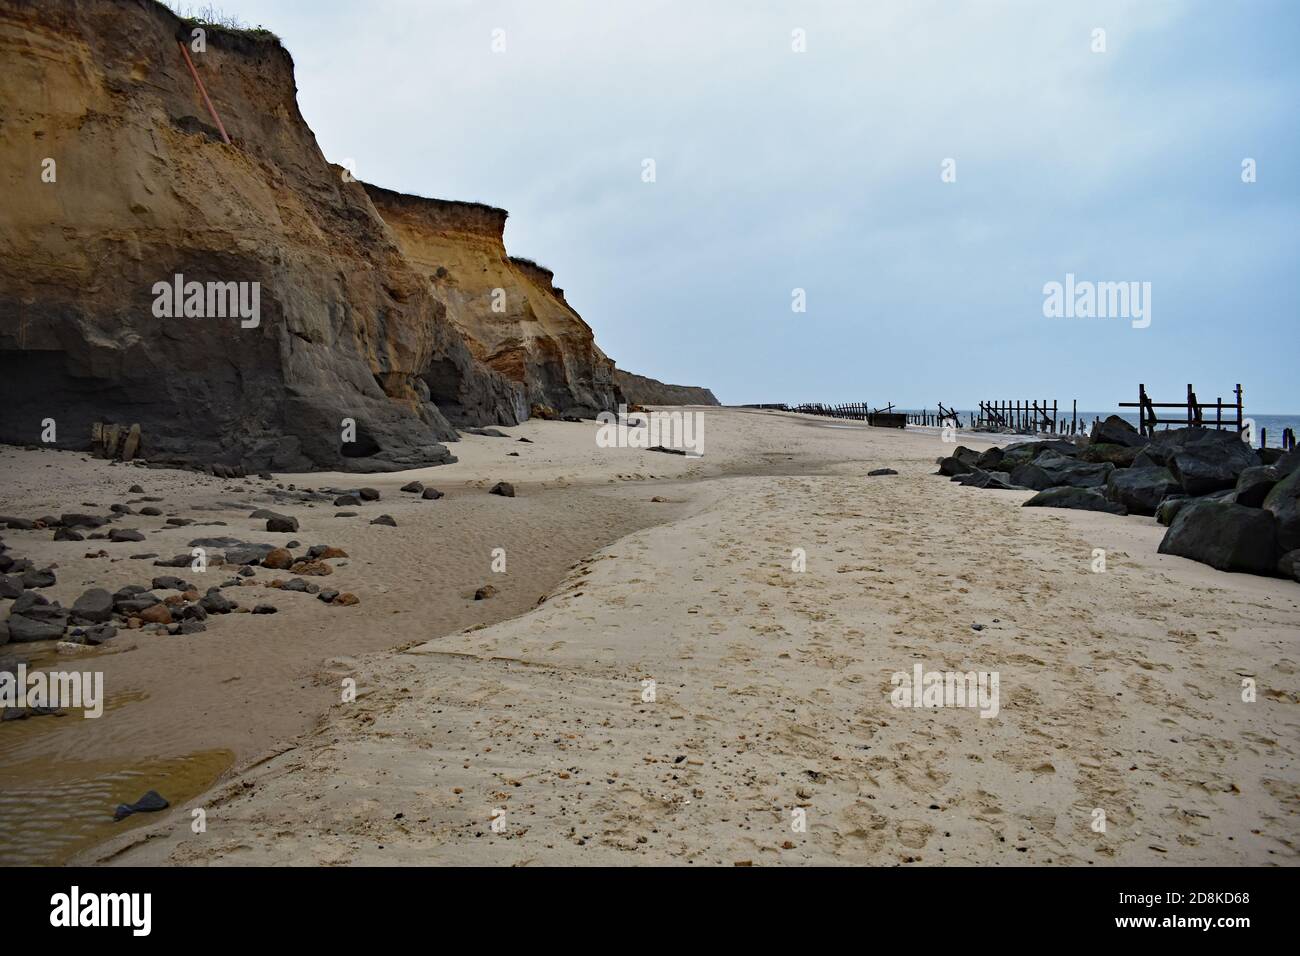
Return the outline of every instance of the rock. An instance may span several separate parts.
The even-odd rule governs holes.
[[[1021,486],[1011,483],[1008,473],[995,471],[987,472],[975,467],[970,473],[959,476],[953,480],[964,486],[996,490],[1024,490]]]
[[[276,548],[271,544],[251,543],[243,544],[227,550],[224,556],[224,563],[231,565],[255,565],[259,563]]]
[[[199,603],[195,603],[184,606],[175,617],[179,617],[183,621],[187,620],[200,621],[206,620],[208,613],[206,609]]]
[[[702,387],[667,384],[654,379],[632,373],[616,367],[613,373],[613,379],[627,403],[643,405],[691,405],[716,406],[720,403],[709,389]]]
[[[1118,415],[1111,415],[1101,422],[1094,424],[1090,437],[1090,445],[1109,444],[1135,448],[1140,448],[1148,444],[1148,439],[1141,435],[1135,427]]]
[[[226,614],[234,610],[235,605],[223,596],[217,588],[211,588],[198,603],[200,607],[209,614]]]
[[[92,646],[97,646],[102,644],[115,637],[118,632],[116,627],[112,624],[104,623],[86,629],[83,634],[86,643]]]
[[[508,482],[501,481],[492,486],[488,493],[506,497],[515,497],[515,490],[512,484]]]
[[[1300,549],[1300,469],[1295,469],[1285,476],[1269,491],[1261,506],[1275,517],[1276,523],[1277,543],[1281,553]]]
[[[155,624],[170,624],[172,621],[172,616],[168,607],[164,604],[158,603],[143,609],[136,614],[144,623]]]
[[[162,515],[164,513],[160,509],[154,506],[148,506],[141,508],[140,515],[154,517]]]
[[[0,646],[7,644],[10,639],[10,635],[8,625],[6,621],[0,621]]]
[[[110,505],[110,510],[116,514],[129,515],[136,514],[128,505],[114,503],[114,504]]]
[[[199,620],[186,620],[181,622],[177,630],[177,634],[182,635],[189,635],[206,631],[206,624]]]
[[[1108,476],[1106,487],[1106,497],[1123,505],[1130,514],[1154,516],[1159,505],[1167,496],[1179,490],[1180,485],[1168,469],[1159,467],[1117,469]]]
[[[21,643],[61,639],[65,630],[67,622],[66,611],[64,615],[55,614],[36,617],[11,612],[7,622],[10,642]]]
[[[53,541],[84,541],[84,536],[79,532],[68,528],[60,527],[54,532]]]
[[[1166,496],[1158,505],[1156,511],[1157,523],[1163,526],[1169,526],[1178,512],[1188,501],[1196,500],[1180,493]]]
[[[267,532],[292,533],[299,531],[299,524],[297,519],[293,517],[276,514],[266,519],[266,528]]]
[[[17,530],[34,530],[37,524],[32,520],[6,516],[4,519],[5,526],[10,529]]]
[[[333,500],[333,505],[337,507],[341,507],[360,506],[360,501],[357,497],[350,494],[345,494],[337,497]]]
[[[1060,439],[1047,440],[1017,443],[1006,447],[997,469],[1013,473],[1016,467],[1032,462],[1039,457],[1049,451],[1065,457],[1077,457],[1082,449],[1072,442]]]
[[[1272,574],[1276,569],[1277,522],[1272,513],[1228,502],[1194,501],[1181,508],[1168,529],[1158,549],[1160,553],[1177,555],[1201,562],[1223,571],[1238,571],[1257,574]]]
[[[422,499],[427,500],[436,500],[444,497],[444,493],[434,488],[424,488],[421,495]]]
[[[533,441],[526,437],[520,437],[516,440],[519,442],[526,443],[533,443]]]
[[[335,513],[335,517],[344,518],[353,517],[357,516],[358,512],[346,511],[342,511]]]
[[[402,486],[400,490],[404,492],[421,493],[424,491],[424,487],[421,482],[413,480]]]
[[[170,517],[166,519],[166,524],[176,527],[182,527],[194,524],[193,519],[174,517]]]
[[[102,588],[90,588],[74,601],[71,611],[72,616],[79,621],[94,623],[104,623],[111,619],[114,607],[114,596]]]
[[[11,576],[0,574],[0,599],[11,599],[16,598],[23,592],[23,584],[20,576]]]
[[[128,493],[137,494],[144,494],[144,489],[139,484],[135,484],[128,489]]]
[[[114,811],[114,820],[119,821],[136,813],[161,811],[169,806],[169,802],[154,790],[150,790],[134,803],[130,804],[119,804]]]
[[[333,568],[322,561],[299,561],[293,565],[291,569],[294,573],[312,576],[326,576],[333,573]]]
[[[339,594],[338,590],[328,589],[322,589],[317,596],[320,601],[327,603],[332,602]]]
[[[941,459],[939,463],[939,469],[938,474],[945,476],[956,476],[971,473],[973,469],[972,465],[962,461],[954,456],[949,456]]]
[[[163,567],[178,568],[190,566],[194,559],[191,554],[180,554],[168,559],[158,559],[153,561],[153,565],[157,567]]]
[[[1233,500],[1237,503],[1249,507],[1261,507],[1268,493],[1278,482],[1280,477],[1273,466],[1261,465],[1245,468],[1238,477]]]
[[[171,590],[183,592],[191,590],[193,586],[179,577],[167,575],[168,576],[157,576],[152,579],[151,588],[162,590]]]
[[[29,589],[51,587],[56,583],[56,577],[52,569],[47,568],[39,570],[31,569],[24,572],[21,579],[24,587]]]
[[[1096,488],[1105,485],[1114,466],[1108,463],[1086,463],[1049,449],[1038,455],[1032,462],[1020,465],[1010,472],[1010,482],[1023,487],[1038,490],[1056,487]]]
[[[128,542],[140,542],[145,540],[145,535],[136,529],[114,528],[109,533],[108,537],[110,541],[119,543]]]
[[[274,614],[278,612],[278,608],[273,605],[267,604],[258,604],[253,607],[251,614]]]
[[[1068,486],[1066,487],[1055,487],[1041,491],[1023,503],[1022,507],[1048,507],[1108,512],[1112,514],[1123,515],[1128,513],[1123,505],[1110,501],[1098,491],[1086,488]]]
[[[277,513],[265,508],[255,510],[248,515],[249,519],[263,520],[278,516]]]
[[[1005,455],[1005,450],[999,446],[993,446],[984,452],[975,460],[974,465],[984,471],[998,470]]]
[[[354,594],[347,592],[339,594],[331,603],[340,606],[353,606],[359,604],[359,598]]]
[[[1300,467],[1300,448],[1289,452],[1277,458],[1272,464],[1276,471],[1280,480],[1288,476]]]
[[[375,501],[380,500],[380,492],[376,489],[368,487],[360,489],[359,494],[360,498],[364,501]]]
[[[345,550],[336,547],[323,545],[317,545],[310,548],[307,553],[308,560],[323,560],[345,558],[349,556]]]
[[[101,527],[107,523],[107,519],[100,517],[85,514],[69,513],[60,516],[61,526],[68,528],[82,527],[93,529]]]
[[[1143,448],[1105,443],[1088,445],[1079,451],[1078,459],[1082,462],[1099,463],[1109,462],[1117,468],[1128,468],[1133,466],[1137,458],[1141,455]]]
[[[1156,433],[1143,453],[1157,463],[1169,468],[1180,483],[1185,494],[1197,496],[1224,489],[1233,489],[1242,470],[1260,463],[1256,454],[1234,431],[1194,427],[1187,427]]]
[[[292,566],[294,561],[294,557],[290,551],[284,548],[275,548],[266,554],[261,560],[262,566],[270,569],[281,570],[285,570]]]
[[[880,476],[897,475],[898,471],[888,468],[882,468],[869,471],[867,474],[870,477]]]
[[[669,500],[667,498],[660,496],[654,496],[649,500],[653,503],[665,503]]]
[[[386,514],[382,514],[370,521],[370,525],[382,525],[394,527],[398,525],[391,515]]]
[[[497,594],[497,589],[494,585],[488,584],[477,589],[474,595],[474,600],[483,600],[491,598]]]
[[[1284,578],[1300,581],[1300,549],[1285,552],[1277,562],[1277,573]]]

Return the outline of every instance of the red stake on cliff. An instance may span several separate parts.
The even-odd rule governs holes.
[[[211,101],[183,42],[178,40],[178,45],[188,66],[200,93],[225,143],[230,146],[231,141]]]

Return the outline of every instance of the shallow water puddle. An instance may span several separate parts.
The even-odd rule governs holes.
[[[159,813],[140,813],[115,823],[112,812],[119,803],[133,803],[149,790],[156,790],[175,807],[208,789],[232,764],[235,755],[227,750],[207,750],[180,757],[139,761],[125,767],[120,760],[80,761],[37,759],[0,765],[0,865],[55,865],[64,863],[77,852],[141,824],[158,819]],[[178,825],[189,825],[187,820],[178,819]]]

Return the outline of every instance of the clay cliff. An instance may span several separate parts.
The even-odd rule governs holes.
[[[527,416],[527,402],[564,384],[578,401],[600,399],[596,374],[587,383],[564,351],[533,342],[529,312],[547,329],[556,310],[522,277],[511,304],[524,332],[466,339],[479,318],[468,291],[483,285],[464,271],[469,259],[450,260],[451,279],[434,292],[422,265],[416,269],[360,184],[349,181],[326,161],[297,107],[292,59],[275,38],[208,28],[205,51],[190,54],[232,142],[221,141],[176,42],[190,27],[152,0],[0,0],[0,299],[0,441],[37,442],[46,419],[55,419],[59,447],[89,448],[92,422],[140,423],[144,456],[230,463],[247,468],[385,470],[449,460],[455,424],[512,424]],[[186,282],[258,284],[260,312],[255,326],[231,317],[192,317],[159,317],[156,287],[180,273]],[[572,347],[598,355],[584,324]],[[342,441],[344,419],[356,422],[356,441]],[[448,318],[448,302],[473,318]],[[500,372],[475,359],[475,351],[496,362]],[[534,387],[528,368],[546,384]]]
[[[666,384],[657,380],[621,370],[615,370],[614,380],[627,402],[645,405],[705,405],[716,406],[720,404],[710,389],[701,387]]]
[[[554,286],[552,272],[530,260],[507,256],[503,238],[507,211],[480,204],[410,196],[367,184],[364,188],[380,214],[395,233],[409,262],[428,280],[435,296],[446,305],[447,315],[466,338],[477,359],[524,388],[528,403],[586,417],[616,407],[619,399],[614,380],[614,364],[596,345],[592,329],[564,299],[563,291]]]

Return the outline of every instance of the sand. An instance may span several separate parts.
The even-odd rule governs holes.
[[[472,437],[455,448],[462,462],[415,475],[449,492],[443,502],[400,502],[396,488],[413,476],[276,476],[284,484],[377,486],[385,500],[356,511],[394,514],[398,529],[327,517],[334,508],[300,509],[303,544],[336,543],[353,556],[327,583],[361,595],[358,608],[328,608],[306,595],[279,596],[280,615],[229,617],[197,637],[129,637],[136,650],[101,657],[120,693],[149,689],[102,719],[44,733],[61,741],[53,756],[85,754],[87,738],[135,759],[222,750],[232,754],[215,787],[175,800],[177,808],[88,848],[77,859],[138,864],[1076,864],[1294,864],[1297,838],[1297,637],[1300,633],[1300,583],[1223,573],[1155,550],[1164,531],[1152,519],[1020,508],[1029,493],[965,489],[933,475],[935,458],[951,449],[937,434],[858,427],[782,413],[708,408],[703,460],[595,446],[593,424],[534,422],[507,431],[536,444]],[[989,719],[970,708],[895,708],[890,676],[921,661],[926,669],[998,672],[1001,709]],[[79,461],[58,453],[60,481],[170,482],[192,488],[193,477]],[[60,558],[68,601],[91,572]],[[270,541],[232,508],[228,533]],[[520,497],[503,500],[484,491],[496,479],[515,481]],[[507,547],[508,573],[491,574],[488,551]],[[191,832],[191,809],[206,810],[207,832]],[[502,593],[474,603],[472,589],[490,582]],[[1107,571],[1092,572],[1094,548],[1107,550]],[[1245,677],[1258,682],[1257,700],[1242,702]],[[360,688],[356,701],[341,702],[347,678]],[[806,571],[791,570],[794,549],[806,552]],[[39,490],[17,483],[24,506]],[[45,748],[32,732],[26,754]],[[901,474],[866,478],[885,465]]]

